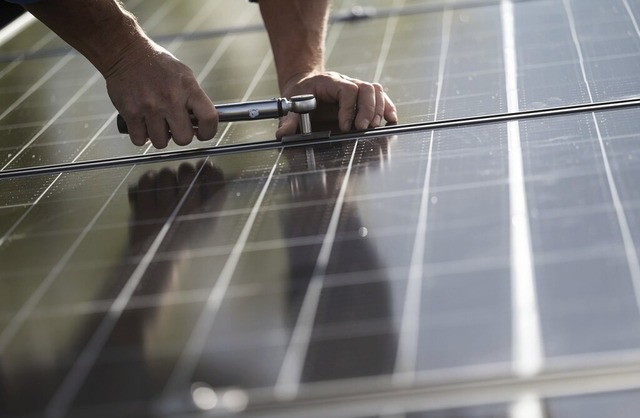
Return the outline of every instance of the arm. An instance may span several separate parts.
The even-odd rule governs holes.
[[[285,90],[287,82],[310,72],[324,72],[324,47],[329,6],[329,0],[298,1],[286,0],[262,0],[260,4],[262,17],[268,32],[276,66],[280,89]]]
[[[149,39],[137,23],[135,17],[124,9],[118,0],[47,0],[23,6],[31,13],[87,58],[105,78],[109,95],[114,105],[126,120],[132,141],[135,145],[143,145],[149,137],[156,148],[164,148],[172,136],[176,143],[183,145],[191,142],[194,132],[187,113],[193,112],[200,122],[196,133],[200,140],[212,139],[217,129],[217,113],[214,106],[199,86],[191,70],[167,51]]]
[[[279,86],[282,96],[289,97],[296,94],[313,93],[321,103],[337,104],[338,120],[340,130],[365,129],[380,126],[383,118],[392,124],[398,121],[395,107],[379,83],[370,83],[333,72],[327,72],[324,67],[324,46],[330,0],[261,0],[260,5],[262,16],[269,35],[277,71]],[[294,133],[296,128],[296,119],[292,116],[283,119],[277,133],[278,137]]]

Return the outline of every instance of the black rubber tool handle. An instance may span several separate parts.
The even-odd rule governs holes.
[[[264,119],[275,119],[286,115],[290,109],[290,103],[287,99],[279,98],[275,99],[216,105],[220,122],[246,121]],[[128,134],[128,129],[127,124],[122,116],[118,114],[117,119],[118,131],[123,134]],[[198,121],[196,117],[191,114],[190,117],[193,128],[198,126]]]

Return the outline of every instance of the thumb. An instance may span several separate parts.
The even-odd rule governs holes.
[[[296,134],[298,128],[299,120],[299,116],[294,113],[290,113],[280,119],[279,126],[276,132],[276,138],[280,139],[285,136],[292,135]]]

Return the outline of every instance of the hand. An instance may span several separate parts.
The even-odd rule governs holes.
[[[383,119],[392,124],[397,123],[397,112],[395,106],[379,83],[370,83],[334,72],[312,72],[296,76],[287,82],[282,92],[285,97],[289,97],[301,94],[314,94],[318,102],[318,109],[313,112],[312,126],[316,130],[314,119],[320,119],[319,123],[326,123],[328,118],[338,122],[338,128],[342,131],[348,131],[354,129],[362,130],[381,126]],[[296,133],[298,122],[298,115],[291,113],[281,119],[279,128],[276,133],[277,138]]]
[[[119,59],[105,75],[109,95],[113,103],[127,123],[131,140],[135,145],[142,146],[150,139],[155,148],[165,148],[171,138],[177,145],[188,145],[195,134],[199,140],[209,140],[216,134],[218,123],[218,114],[213,104],[199,85],[192,71],[166,50],[149,40],[144,40],[128,47]],[[190,111],[198,120],[198,127],[194,131],[189,116]]]

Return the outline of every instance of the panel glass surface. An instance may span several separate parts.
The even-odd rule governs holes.
[[[637,409],[640,365],[640,194],[638,187],[640,107],[593,112],[584,107],[572,114],[487,123],[463,123],[435,130],[421,123],[569,105],[578,106],[639,96],[640,4],[633,0],[429,1],[367,1],[364,19],[355,0],[334,2],[334,17],[327,36],[328,67],[355,77],[383,83],[398,106],[401,125],[312,146],[283,146],[169,161],[0,179],[0,417],[181,417],[186,416],[446,418],[523,418],[624,417]],[[37,22],[0,46],[0,170],[155,153],[151,147],[134,147],[115,127],[115,113],[98,72]],[[193,68],[210,96],[220,103],[278,96],[275,70],[257,7],[241,1],[127,2],[151,35]],[[215,140],[186,148],[260,141],[272,139],[278,121],[222,124]]]

